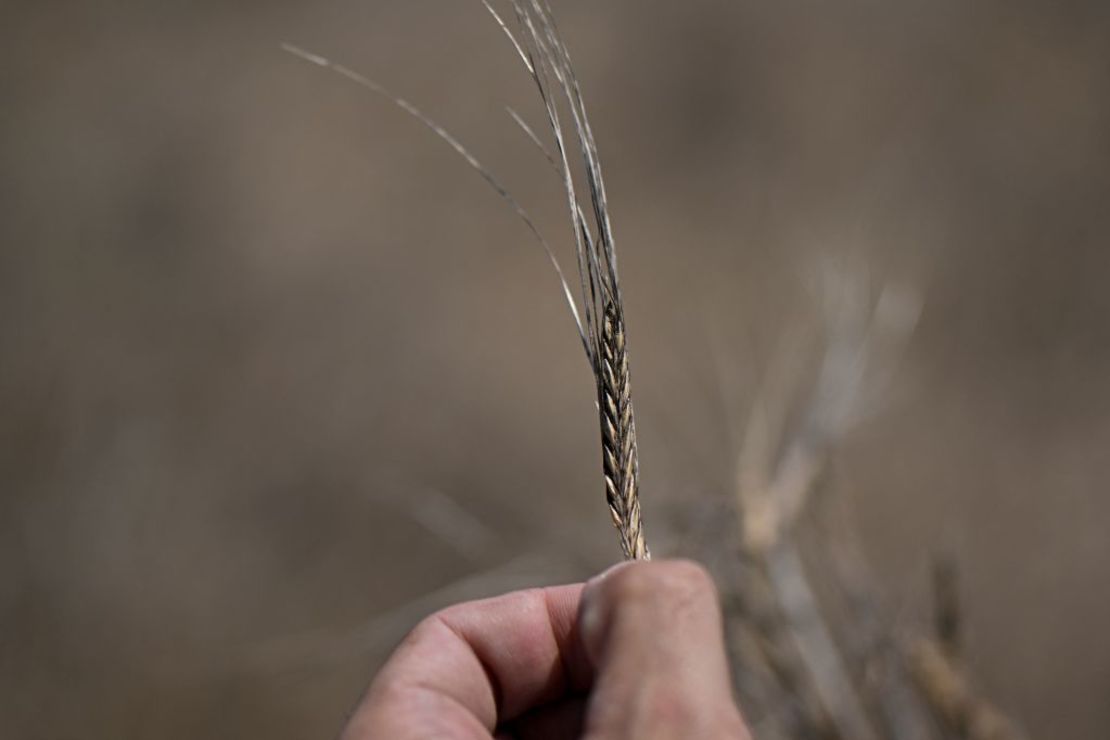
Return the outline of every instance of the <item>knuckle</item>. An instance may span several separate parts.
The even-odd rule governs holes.
[[[404,642],[408,644],[416,644],[444,629],[450,618],[450,608],[446,608],[435,612],[421,619],[409,632]]]
[[[423,618],[414,626],[410,630],[395,650],[395,655],[408,653],[419,649],[424,645],[434,643],[441,639],[445,631],[450,630],[450,608],[433,613]]]

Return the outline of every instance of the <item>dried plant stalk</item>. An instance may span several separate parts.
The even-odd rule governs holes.
[[[797,364],[776,362],[767,387],[758,395],[739,457],[737,497],[739,560],[726,574],[724,592],[734,606],[725,614],[743,660],[734,663],[746,708],[762,717],[770,737],[813,737],[834,740],[949,740],[1025,740],[1021,727],[979,694],[959,653],[961,616],[954,563],[940,560],[933,575],[936,592],[935,637],[920,637],[896,625],[882,605],[865,566],[852,546],[850,524],[831,520],[832,513],[820,491],[831,454],[852,426],[872,413],[921,311],[915,291],[889,284],[872,301],[867,285],[856,277],[829,272],[824,275],[825,345],[817,374],[791,428],[791,383],[778,387],[781,377],[801,378]],[[816,509],[822,497],[827,507]]]
[[[963,666],[937,643],[920,637],[910,645],[908,652],[911,670],[916,681],[929,703],[947,724],[968,740],[1024,740],[1023,731],[1011,720],[992,704],[977,693]]]

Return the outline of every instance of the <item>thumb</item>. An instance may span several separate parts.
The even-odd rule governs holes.
[[[745,740],[749,737],[734,702],[723,638],[719,601],[712,579],[702,567],[686,560],[623,563],[589,582],[582,594],[579,615],[579,628],[584,649],[595,670],[595,680],[587,711],[585,738],[590,740],[731,738]]]

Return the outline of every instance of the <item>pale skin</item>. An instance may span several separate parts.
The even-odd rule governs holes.
[[[711,579],[700,566],[682,560],[624,563],[583,584],[528,590],[450,607],[422,621],[396,650],[374,680],[345,729],[341,740],[484,740],[514,738],[525,740],[709,740],[751,740],[734,701],[723,640],[719,600]]]

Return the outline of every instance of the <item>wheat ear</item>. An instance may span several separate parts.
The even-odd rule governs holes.
[[[601,381],[598,386],[599,402],[602,431],[603,463],[607,500],[613,523],[619,532],[623,553],[627,559],[650,559],[650,554],[644,539],[638,491],[638,464],[636,438],[631,399],[623,317],[616,304],[609,304],[605,310],[602,327]]]
[[[393,94],[378,83],[342,65],[292,45],[284,45],[285,50],[309,62],[328,69],[388,99],[429,128],[478,172],[528,227],[555,269],[596,383],[607,504],[626,559],[648,559],[650,555],[644,537],[638,490],[638,465],[634,418],[630,389],[624,314],[608,207],[597,148],[568,51],[560,37],[547,0],[510,0],[517,27],[512,30],[487,0],[481,0],[511,42],[538,90],[554,143],[554,153],[549,152],[532,128],[511,109],[510,114],[532,141],[541,149],[561,180],[566,194],[574,238],[579,287],[577,301],[556,256],[532,219],[494,175],[450,133],[409,102]],[[579,197],[569,151],[572,144],[577,149],[588,194],[588,208]]]
[[[519,114],[509,111],[530,139],[539,145],[563,182],[575,240],[583,320],[579,328],[597,388],[606,499],[624,556],[629,559],[648,559],[650,555],[644,537],[638,489],[639,472],[624,315],[613,236],[598,151],[568,51],[559,34],[547,0],[511,0],[516,23],[514,32],[486,0],[481,0],[513,44],[539,93],[554,142],[555,154],[551,155]],[[588,196],[588,210],[579,197],[569,155],[572,143],[578,151]]]

